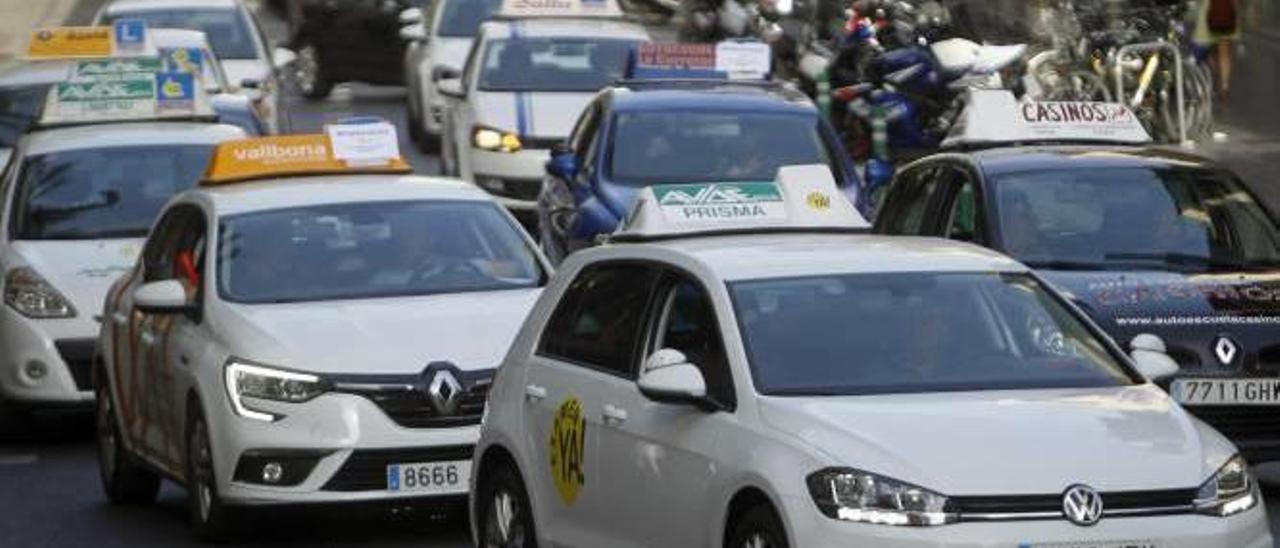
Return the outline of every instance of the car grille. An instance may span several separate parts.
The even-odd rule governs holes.
[[[96,341],[92,339],[68,339],[55,341],[55,346],[61,358],[66,364],[78,390],[83,391],[92,390],[92,369],[94,358],[96,354]]]
[[[1062,518],[1063,495],[1059,494],[1044,495],[966,496],[949,498],[947,511],[959,515],[961,521],[989,521],[1055,519]],[[1197,489],[1176,489],[1170,490],[1136,491],[1101,493],[1105,517],[1145,516],[1187,513],[1193,511]]]
[[[1187,406],[1188,411],[1223,434],[1239,447],[1246,458],[1257,461],[1263,452],[1269,453],[1267,460],[1280,457],[1280,422],[1276,419],[1275,408],[1271,406]]]
[[[363,449],[353,451],[341,467],[322,488],[322,490],[346,492],[387,490],[387,466],[395,464],[423,463],[471,459],[474,449],[473,445],[459,445],[428,448],[386,449]]]
[[[380,408],[387,416],[400,426],[408,428],[445,428],[467,426],[479,424],[495,370],[462,371],[450,366],[433,365],[422,374],[406,376],[394,375],[352,375],[332,378],[335,391],[354,394],[367,398]],[[456,407],[452,413],[441,413],[428,391],[436,371],[445,369],[452,373],[460,386]]]

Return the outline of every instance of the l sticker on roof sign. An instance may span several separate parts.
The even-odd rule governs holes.
[[[203,54],[200,48],[160,48],[159,53],[164,65],[164,70],[172,72],[182,72],[201,75],[203,66]]]
[[[654,186],[653,191],[659,207],[667,221],[673,225],[713,227],[718,224],[731,225],[753,224],[757,222],[765,224],[782,223],[787,221],[788,215],[781,191],[774,182],[753,182],[749,183],[719,183],[664,185]]]

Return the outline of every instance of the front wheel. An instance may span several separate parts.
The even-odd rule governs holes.
[[[502,465],[490,472],[480,488],[478,500],[479,546],[483,548],[537,548],[537,542],[530,504],[522,482],[516,472],[509,465]]]
[[[110,393],[104,386],[96,391],[95,433],[101,484],[108,499],[114,504],[144,504],[153,502],[157,497],[160,486],[160,476],[137,463],[124,447]]]
[[[754,506],[747,510],[733,525],[725,548],[788,548],[788,544],[784,529],[780,519],[770,505],[762,503]]]
[[[198,539],[205,542],[222,542],[228,540],[231,535],[233,520],[231,509],[224,505],[218,493],[214,468],[211,443],[207,424],[198,405],[193,405],[188,421],[187,434],[187,468],[188,514]]]

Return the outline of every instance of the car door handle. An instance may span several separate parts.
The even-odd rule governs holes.
[[[604,422],[607,424],[611,423],[616,424],[624,423],[627,419],[627,411],[621,408],[610,404],[605,404],[603,408],[602,417]]]
[[[547,397],[547,392],[546,388],[541,386],[530,384],[525,387],[526,398],[531,402],[541,401]]]

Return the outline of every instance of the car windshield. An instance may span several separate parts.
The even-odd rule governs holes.
[[[1280,265],[1280,228],[1240,182],[1221,172],[1184,168],[1101,168],[1097,169],[1020,172],[997,177],[995,183],[1004,250],[1027,264],[1040,267],[1117,269],[1152,268],[1192,271]]]
[[[259,58],[252,29],[242,13],[236,9],[177,9],[171,10],[149,9],[144,11],[110,14],[105,19],[104,24],[109,24],[118,19],[142,19],[152,28],[171,28],[203,31],[216,55],[222,60],[242,60]]]
[[[744,281],[729,284],[757,390],[766,395],[855,395],[893,393],[1119,386],[1136,382],[1098,338],[1035,279],[1025,274],[916,272],[864,274]]]
[[[535,91],[594,92],[615,82],[623,76],[630,49],[635,42],[628,40],[588,38],[515,38],[490,41],[483,56],[479,85],[480,91]]]
[[[155,145],[72,150],[33,155],[23,160],[13,207],[13,225],[16,238],[31,240],[54,239],[92,239],[144,237],[162,206],[176,194],[193,186],[201,176],[212,153],[211,145]]]
[[[445,37],[473,37],[477,34],[479,27],[501,4],[501,0],[446,0],[441,8],[440,22],[437,31],[437,35]]]
[[[0,89],[0,148],[13,148],[17,141],[30,127],[34,123],[39,108],[49,89],[47,85],[28,86]]]
[[[224,300],[243,303],[278,303],[473,292],[538,287],[546,278],[533,250],[521,236],[520,229],[493,204],[482,202],[432,201],[399,201],[340,204],[291,208],[230,216],[221,221],[218,254],[218,288]]]
[[[780,166],[803,164],[832,164],[821,136],[816,115],[680,112],[653,112],[621,113],[616,118],[609,171],[610,179],[621,184],[643,186],[659,183],[773,180]]]

